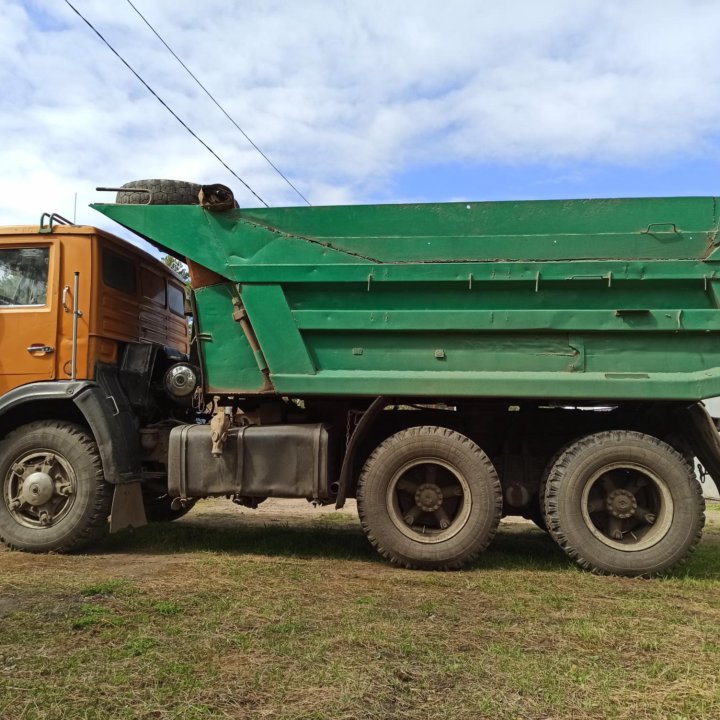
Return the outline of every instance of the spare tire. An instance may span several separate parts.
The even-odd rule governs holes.
[[[148,179],[129,182],[123,185],[121,190],[116,195],[116,204],[184,205],[199,205],[199,193],[201,189],[201,184],[184,181],[161,179]]]

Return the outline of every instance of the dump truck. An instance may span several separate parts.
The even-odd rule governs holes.
[[[179,278],[153,258],[105,231],[71,225],[53,215],[43,226],[0,232],[3,347],[0,411],[0,537],[9,547],[32,551],[65,551],[91,546],[104,532],[182,516],[200,498],[224,497],[252,509],[268,498],[298,498],[339,508],[354,497],[368,541],[389,561],[408,568],[455,569],[475,560],[490,544],[503,515],[533,519],[582,569],[637,577],[664,573],[686,559],[701,537],[705,505],[694,467],[695,457],[715,480],[720,479],[720,439],[702,400],[720,395],[720,252],[718,198],[702,197],[264,208],[241,209],[226,186],[144,179],[116,188],[115,202],[93,204],[95,210],[189,267],[187,308]],[[12,253],[34,258],[11,296],[3,290],[4,277],[12,275]],[[49,329],[42,337],[33,330],[43,316]],[[189,347],[183,321],[186,311],[192,328]],[[22,282],[41,287],[22,296]]]

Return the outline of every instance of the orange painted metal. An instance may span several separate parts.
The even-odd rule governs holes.
[[[97,362],[113,364],[118,362],[120,344],[130,342],[153,342],[173,347],[185,353],[188,349],[187,323],[177,299],[184,297],[183,281],[160,261],[136,247],[108,233],[89,226],[55,226],[52,233],[40,234],[38,226],[0,227],[0,249],[49,248],[47,296],[43,305],[0,305],[0,394],[30,382],[69,379],[71,374],[73,278],[75,271],[80,273],[79,308],[82,312],[78,325],[77,350],[77,379],[93,379]],[[130,293],[106,284],[103,278],[103,254],[109,252],[113,260],[125,261],[134,275],[134,287]]]

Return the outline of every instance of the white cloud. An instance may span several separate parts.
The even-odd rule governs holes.
[[[256,141],[314,203],[354,202],[380,195],[394,174],[412,164],[462,161],[651,163],[677,154],[716,154],[720,108],[720,70],[713,37],[720,24],[720,6],[715,2],[528,1],[349,1],[315,0],[266,2],[134,0],[136,5]],[[146,177],[168,177],[229,183],[244,206],[255,204],[239,183],[178,125],[63,2],[4,0],[0,26],[0,138],[0,223],[31,222],[46,208],[70,213],[74,192],[79,192],[79,220],[98,223],[99,217],[83,207],[96,196],[93,187]],[[188,124],[271,204],[297,203],[298,199],[189,79],[124,1],[72,0]]]

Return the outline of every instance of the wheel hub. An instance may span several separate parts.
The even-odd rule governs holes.
[[[386,501],[390,519],[398,531],[415,542],[426,544],[442,543],[460,533],[466,526],[472,510],[472,496],[468,481],[456,466],[436,455],[414,457],[397,469],[387,484]]]
[[[415,501],[417,506],[424,512],[434,512],[442,505],[443,499],[443,494],[439,486],[433,483],[424,483],[418,487],[415,493]]]
[[[55,491],[55,486],[53,480],[47,473],[39,471],[34,471],[23,481],[20,497],[22,503],[35,507],[39,507],[48,503],[51,499]]]
[[[75,501],[76,489],[76,476],[74,470],[65,457],[56,452],[48,450],[34,450],[26,453],[17,458],[10,468],[5,479],[2,500],[16,522],[23,526],[33,529],[52,526],[64,518],[70,510]]]
[[[634,514],[638,507],[636,498],[630,491],[623,489],[616,489],[608,494],[606,501],[606,506],[609,513],[613,516],[620,519],[625,519],[629,518]]]

